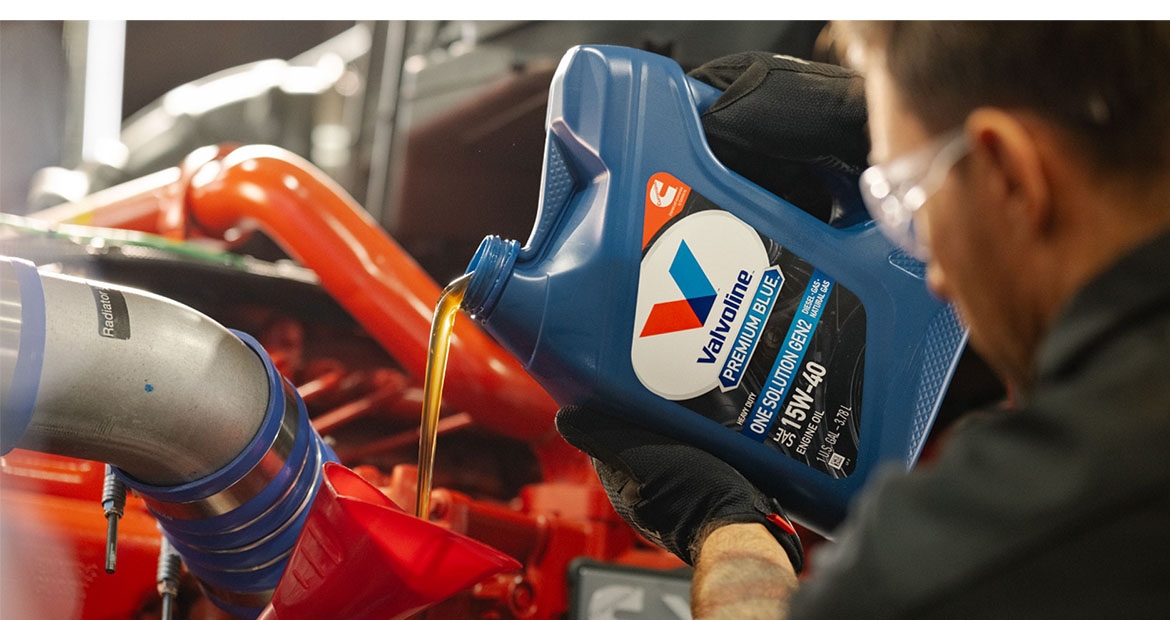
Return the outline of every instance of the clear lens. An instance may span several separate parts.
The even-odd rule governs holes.
[[[861,192],[868,211],[882,232],[896,245],[913,256],[924,261],[929,257],[929,247],[916,231],[915,214],[941,186],[949,170],[970,151],[970,143],[960,128],[946,133],[919,150],[897,158],[887,163],[871,166],[860,177]]]
[[[903,250],[921,260],[926,260],[925,248],[919,246],[914,235],[913,214],[894,193],[890,191],[890,185],[879,167],[871,167],[861,176],[862,196],[871,217],[885,236],[893,243]]]

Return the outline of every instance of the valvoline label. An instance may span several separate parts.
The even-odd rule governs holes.
[[[654,173],[647,183],[642,252],[630,360],[638,380],[651,392],[673,401],[833,477],[847,477],[856,465],[864,372],[865,312],[858,298],[839,283],[717,205],[668,172]]]

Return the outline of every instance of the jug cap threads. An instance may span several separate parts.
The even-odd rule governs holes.
[[[505,240],[492,234],[483,240],[469,264],[467,272],[472,274],[461,307],[473,317],[482,319],[492,312],[511,273],[520,249],[519,243],[513,240]]]

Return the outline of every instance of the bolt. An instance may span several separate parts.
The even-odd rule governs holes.
[[[530,582],[521,579],[514,582],[511,589],[509,603],[512,610],[517,617],[526,617],[532,614],[535,601],[535,595],[534,590]]]
[[[126,498],[126,489],[124,484],[114,473],[112,466],[108,464],[105,467],[104,481],[102,495],[102,504],[107,523],[107,534],[105,564],[105,571],[111,574],[115,572],[116,566],[117,533],[118,521],[123,515]]]

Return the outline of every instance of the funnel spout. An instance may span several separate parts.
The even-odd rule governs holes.
[[[355,620],[402,620],[498,572],[520,569],[520,562],[486,545],[406,513],[372,485],[342,465],[331,463],[324,465],[324,480],[285,574],[260,620],[304,620],[333,617]],[[386,579],[371,579],[369,575],[384,575]]]

